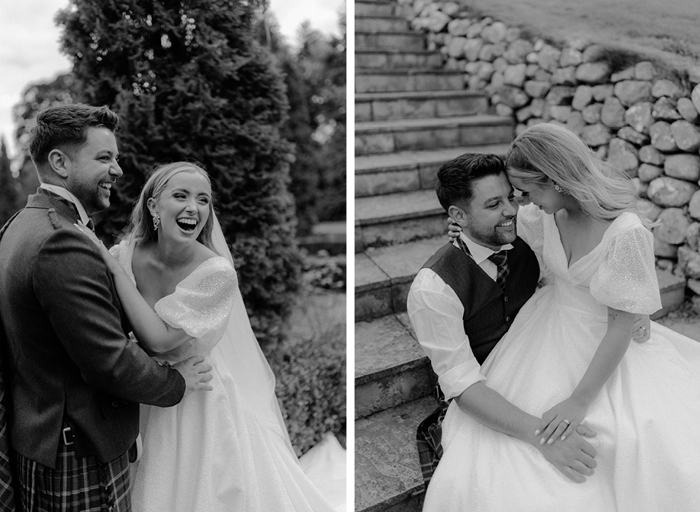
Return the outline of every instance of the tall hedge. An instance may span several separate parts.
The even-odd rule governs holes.
[[[72,0],[71,5],[57,16],[58,23],[63,26],[62,49],[74,62],[73,74],[82,84],[83,100],[93,105],[108,105],[122,117],[118,138],[124,175],[119,181],[112,207],[101,218],[98,228],[104,237],[115,236],[121,231],[148,173],[159,163],[180,160],[195,160],[205,166],[212,179],[219,218],[235,256],[243,295],[261,344],[278,341],[280,324],[289,311],[292,295],[298,288],[301,261],[295,242],[294,202],[288,191],[290,146],[280,135],[288,107],[281,75],[274,67],[268,53],[253,39],[252,28],[258,6],[252,1],[200,0]]]

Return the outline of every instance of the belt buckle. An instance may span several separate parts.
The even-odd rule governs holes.
[[[62,429],[62,435],[63,441],[66,446],[69,446],[74,444],[74,435],[70,426],[68,426]],[[69,438],[70,436],[70,441],[68,440]]]

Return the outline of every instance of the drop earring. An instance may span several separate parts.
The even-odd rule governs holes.
[[[160,217],[158,213],[154,213],[156,214],[153,214],[153,225],[154,231],[157,231],[159,227],[160,223]]]
[[[568,195],[570,194],[559,185],[560,184],[555,183],[554,186],[555,191],[558,193],[566,195]]]

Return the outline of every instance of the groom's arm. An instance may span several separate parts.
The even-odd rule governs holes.
[[[576,482],[586,481],[582,475],[590,475],[595,464],[595,449],[578,434],[566,439],[572,443],[557,447],[558,443],[542,446],[534,435],[539,419],[521,410],[488,386],[479,364],[475,359],[463,326],[463,307],[453,290],[433,272],[423,268],[418,274],[409,292],[407,306],[409,316],[419,342],[429,358],[447,399],[453,398],[464,412],[491,429],[511,436],[530,444],[539,450],[545,458],[570,479]]]

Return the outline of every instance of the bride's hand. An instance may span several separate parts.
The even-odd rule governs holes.
[[[448,235],[450,242],[454,242],[458,238],[462,232],[462,228],[449,216],[447,220],[448,226]]]
[[[536,436],[541,435],[540,444],[553,444],[560,436],[563,441],[576,430],[584,419],[587,409],[587,405],[580,400],[574,397],[570,397],[553,407],[544,414],[534,434]]]

